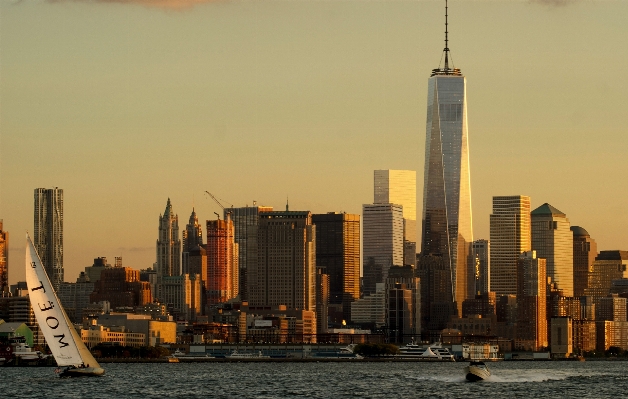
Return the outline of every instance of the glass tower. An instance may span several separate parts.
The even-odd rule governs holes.
[[[63,189],[56,188],[52,189],[38,188],[34,190],[34,234],[33,241],[38,254],[55,290],[58,290],[61,284],[64,280],[63,251]]]
[[[448,41],[446,35],[445,58],[444,67],[433,70],[428,82],[428,102],[427,113],[425,155],[421,251],[423,255],[441,255],[445,266],[449,271],[452,302],[456,302],[459,315],[464,300],[468,298],[467,280],[468,274],[468,258],[473,240],[472,225],[468,138],[467,124],[466,79],[457,68],[449,68],[449,54]]]

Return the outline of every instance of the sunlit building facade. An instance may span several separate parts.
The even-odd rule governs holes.
[[[9,250],[9,233],[3,230],[3,221],[4,220],[0,219],[0,296],[9,290],[8,279]]]
[[[522,254],[518,260],[516,280],[517,284],[517,329],[515,345],[518,350],[536,351],[548,346],[548,332],[546,288],[546,260],[538,257],[536,251],[529,251]]]
[[[206,222],[207,228],[207,244],[206,248],[207,264],[207,305],[213,305],[226,302],[231,299],[235,298],[238,294],[238,274],[239,270],[238,265],[238,246],[234,240],[234,228],[233,223],[229,218],[226,220],[209,220]]]
[[[543,258],[547,260],[547,276],[551,278],[552,282],[563,292],[563,296],[574,296],[573,284],[574,280],[573,274],[574,270],[573,249],[573,233],[570,228],[569,220],[564,213],[555,208],[549,204],[545,203],[531,212],[532,240],[532,249],[536,251],[538,257]]]
[[[417,240],[416,211],[416,171],[406,170],[374,170],[374,204],[398,204],[403,206],[403,229],[404,251],[404,264],[416,265],[416,244]]]
[[[521,253],[531,250],[530,197],[521,195],[493,197],[493,212],[490,216],[490,240],[491,244],[490,259],[491,267],[490,282],[491,290],[498,295],[515,295],[517,290],[516,279],[517,262]]]
[[[587,285],[589,271],[592,271],[593,264],[597,255],[597,245],[595,240],[591,238],[589,234],[584,228],[577,226],[571,226],[571,230],[573,233],[573,252],[574,296],[577,297],[583,296]]]

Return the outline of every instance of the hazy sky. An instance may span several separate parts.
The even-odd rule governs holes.
[[[282,208],[288,195],[292,210],[361,212],[361,204],[373,202],[373,169],[416,169],[419,216],[421,212],[427,87],[430,70],[439,66],[443,45],[444,1],[316,1],[32,0],[18,1],[0,0],[0,216],[11,235],[10,283],[23,279],[24,231],[33,229],[33,188],[64,188],[65,280],[71,281],[98,256],[122,256],[125,267],[146,268],[154,263],[159,216],[170,196],[182,230],[194,205],[203,224],[220,208],[202,193],[206,190],[236,206],[257,203]],[[628,97],[628,1],[477,1],[451,0],[450,5],[450,46],[455,64],[467,77],[472,204],[475,238],[488,238],[492,195],[530,194],[534,208],[546,201],[567,214],[572,224],[585,227],[602,249],[628,249],[628,142],[626,124]]]

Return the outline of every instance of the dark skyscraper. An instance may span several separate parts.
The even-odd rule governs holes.
[[[587,288],[588,276],[589,271],[592,270],[593,264],[597,255],[597,244],[590,236],[588,232],[583,228],[578,226],[571,226],[571,230],[573,233],[573,275],[574,297],[579,297],[585,295],[585,289]]]
[[[63,255],[63,189],[56,188],[52,189],[39,188],[34,190],[34,233],[33,242],[38,254],[55,290],[59,289],[60,285],[64,280]]]
[[[9,289],[8,282],[8,277],[9,243],[9,233],[3,230],[3,220],[0,219],[0,296],[2,296],[2,293]]]
[[[424,186],[421,254],[426,255],[440,255],[450,275],[449,294],[452,302],[456,303],[460,315],[463,301],[468,297],[467,279],[468,275],[468,258],[473,240],[472,225],[466,95],[466,79],[458,68],[449,65],[449,60],[447,12],[446,13],[446,30],[444,54],[444,66],[433,70],[428,82],[427,128],[425,146]]]
[[[198,218],[193,207],[193,210],[190,216],[189,221],[182,233],[182,271],[184,275],[186,273],[195,274],[190,272],[190,268],[189,259],[192,249],[203,246],[202,225],[198,222]],[[203,276],[204,280],[207,276]]]
[[[341,305],[344,319],[350,321],[350,303],[360,298],[360,215],[330,212],[326,214],[312,214],[312,222],[316,227],[316,266],[324,269],[323,273],[329,274],[330,288],[329,299],[331,305]]]

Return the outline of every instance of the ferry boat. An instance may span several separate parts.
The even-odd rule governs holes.
[[[196,354],[187,354],[183,352],[178,349],[176,349],[174,353],[170,357],[173,358],[184,360],[191,359],[189,360],[206,359],[212,359],[215,357],[205,354],[206,355]]]
[[[488,378],[491,374],[487,366],[483,362],[479,361],[471,361],[469,365],[464,369],[466,380],[473,382],[484,380]]]
[[[446,348],[444,348],[440,342],[435,343],[427,347],[423,347],[417,344],[413,340],[408,344],[399,348],[400,354],[396,357],[407,359],[411,359],[435,361],[455,361],[454,355]]]
[[[349,344],[348,346],[340,348],[335,350],[323,351],[314,352],[313,357],[318,358],[328,358],[351,359],[363,359],[363,356],[353,352],[356,344]]]
[[[225,355],[225,358],[230,359],[267,359],[271,357],[263,355],[261,351],[259,351],[255,353],[249,352],[244,352],[242,353],[235,350],[233,352],[227,355]]]

